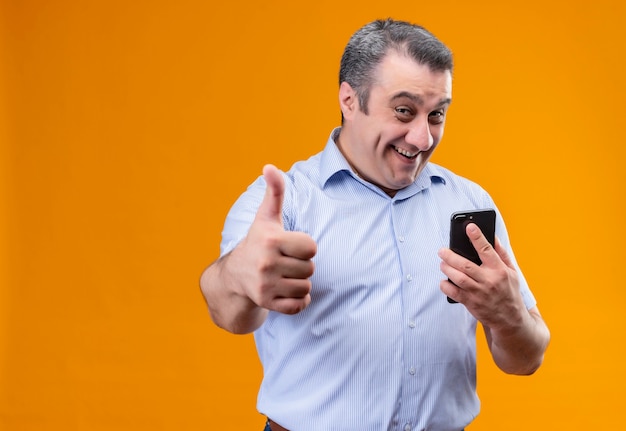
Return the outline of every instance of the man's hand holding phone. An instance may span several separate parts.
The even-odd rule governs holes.
[[[476,319],[489,326],[504,326],[512,324],[510,320],[520,315],[521,308],[525,308],[519,290],[519,282],[516,269],[506,251],[494,235],[492,244],[473,220],[467,219],[462,223],[464,232],[478,258],[478,263],[454,252],[451,247],[439,250],[439,256],[442,260],[440,269],[449,279],[441,281],[440,288],[449,298],[464,305]],[[451,230],[451,246],[457,242],[452,239],[454,234]],[[491,236],[491,226],[486,228]]]

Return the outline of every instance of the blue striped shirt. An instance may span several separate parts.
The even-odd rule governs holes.
[[[291,431],[461,430],[478,414],[480,404],[476,394],[476,319],[460,304],[449,304],[438,286],[444,277],[439,268],[438,248],[448,246],[450,214],[462,210],[495,207],[491,198],[481,187],[432,163],[427,165],[415,182],[392,197],[356,176],[336,146],[331,136],[324,150],[306,161],[298,162],[285,174],[286,186],[283,215],[285,229],[308,233],[317,243],[310,306],[295,316],[270,312],[266,321],[254,334],[264,373],[257,404],[258,410]],[[265,183],[261,176],[238,200],[229,213],[224,227],[221,252],[228,253],[245,236],[265,192]],[[498,212],[496,234],[514,260],[505,227]],[[527,307],[532,308],[536,302],[520,272],[521,291]]]

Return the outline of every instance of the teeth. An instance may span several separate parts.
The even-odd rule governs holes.
[[[399,153],[406,157],[411,158],[415,157],[419,153],[412,153],[400,148],[396,147],[393,148]]]

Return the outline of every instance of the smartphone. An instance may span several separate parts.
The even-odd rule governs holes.
[[[450,249],[456,253],[470,260],[478,265],[482,264],[478,253],[473,246],[466,233],[466,228],[469,223],[475,223],[480,229],[490,244],[494,247],[495,241],[495,228],[496,214],[494,209],[481,209],[479,210],[472,210],[455,212],[451,215],[450,226]],[[448,303],[455,303],[457,302],[448,297]]]

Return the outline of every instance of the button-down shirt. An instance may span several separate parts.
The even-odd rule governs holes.
[[[355,175],[334,142],[335,130],[323,151],[307,160],[297,163],[284,175],[286,183],[283,211],[284,229],[308,233],[317,243],[310,306],[294,316],[270,312],[265,322],[254,334],[264,373],[257,404],[258,410],[286,428],[295,431],[461,430],[479,413],[479,401],[476,394],[476,320],[462,304],[449,304],[438,286],[444,277],[436,251],[448,245],[451,214],[455,211],[496,207],[489,195],[476,184],[432,163],[427,165],[414,183],[391,196]],[[265,182],[261,176],[235,203],[226,220],[222,241],[222,254],[229,252],[246,234],[264,194]],[[496,235],[514,260],[505,226],[497,209]],[[521,293],[528,309],[535,305],[535,300],[520,272]]]

